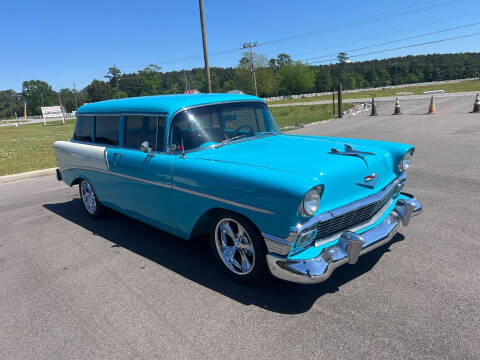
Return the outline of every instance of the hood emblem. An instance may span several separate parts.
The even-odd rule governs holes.
[[[344,145],[344,150],[343,152],[335,148],[332,148],[328,154],[335,155],[340,155],[358,157],[362,159],[365,163],[368,168],[368,164],[367,162],[364,158],[365,156],[372,155],[372,156],[376,155],[375,153],[362,151],[355,150],[351,145],[347,144]]]
[[[378,181],[378,176],[376,173],[372,173],[372,174],[365,176],[362,182],[357,182],[357,186],[358,185],[366,187],[371,188],[373,189]]]

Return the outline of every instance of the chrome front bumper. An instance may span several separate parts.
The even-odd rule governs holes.
[[[390,241],[403,226],[407,226],[411,218],[421,213],[422,209],[420,202],[413,196],[403,193],[410,199],[399,199],[395,207],[380,224],[360,234],[353,232],[347,231],[340,235],[338,243],[334,245],[324,248],[319,257],[304,260],[290,259],[285,256],[279,255],[271,252],[267,254],[267,263],[272,274],[276,277],[285,280],[298,283],[311,284],[319,283],[328,279],[334,270],[338,267],[346,263],[355,264],[360,256]]]

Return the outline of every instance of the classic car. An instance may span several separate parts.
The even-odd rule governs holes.
[[[54,146],[58,165],[57,178],[70,186],[79,185],[80,197],[88,215],[98,219],[109,208],[187,240],[208,234],[214,257],[224,271],[237,280],[250,282],[262,280],[270,273],[281,279],[299,283],[318,283],[327,279],[338,266],[346,263],[355,264],[360,256],[390,241],[397,232],[423,210],[414,195],[402,192],[414,150],[412,145],[381,141],[284,134],[279,128],[263,100],[254,96],[235,94],[196,94],[152,96],[111,100],[83,105],[78,109],[73,137],[70,141],[57,141]]]

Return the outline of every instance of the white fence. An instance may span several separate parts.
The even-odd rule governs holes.
[[[374,88],[367,88],[348,90],[343,90],[343,94],[371,91],[386,89],[405,88],[416,86],[421,86],[438,85],[452,83],[457,83],[466,81],[479,80],[479,76],[474,78],[468,78],[464,79],[450,80],[430,82],[417,83],[397,85],[386,86]],[[320,96],[331,95],[333,91],[328,91],[330,92],[313,93],[293,95],[278,96],[276,97],[262,98],[267,102],[271,101],[275,101],[289,99],[293,99],[315,97]]]

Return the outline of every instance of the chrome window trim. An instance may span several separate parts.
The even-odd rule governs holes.
[[[76,116],[127,116],[131,116],[135,115],[144,116],[168,116],[168,112],[148,113],[135,112],[133,113],[119,112],[121,113],[76,113]]]
[[[238,207],[244,208],[249,210],[266,214],[271,215],[275,214],[274,212],[249,205],[210,195],[168,184],[155,181],[148,180],[114,172],[110,171],[107,171],[95,168],[81,167],[65,167],[60,169],[61,172],[74,169],[88,170],[121,177],[131,180],[145,183],[165,188],[169,188],[175,190],[206,198],[224,203]]]

